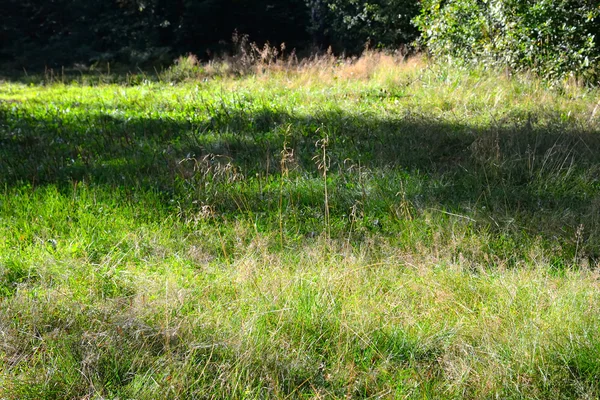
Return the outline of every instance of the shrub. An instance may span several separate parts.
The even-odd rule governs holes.
[[[171,66],[162,74],[161,79],[171,82],[180,82],[198,78],[205,72],[196,56],[192,54],[188,54],[187,56],[182,56],[175,60],[175,64]]]
[[[600,7],[592,0],[423,0],[421,13],[415,21],[422,34],[422,42],[434,57],[448,56],[469,62],[491,66],[509,67],[514,70],[531,70],[551,80],[573,76],[590,80],[598,77],[596,64],[600,59],[600,48],[597,36],[600,32]]]

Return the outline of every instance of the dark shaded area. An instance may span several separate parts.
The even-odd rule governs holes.
[[[118,63],[136,66],[168,64],[179,55],[192,52],[202,57],[231,50],[231,38],[234,30],[249,35],[260,44],[270,40],[276,43],[287,42],[290,47],[300,47],[311,41],[306,29],[308,22],[308,12],[303,0],[276,2],[261,0],[242,1],[234,0],[179,0],[175,1],[155,0],[144,1],[130,0],[57,0],[51,1],[29,0],[6,0],[2,6],[3,22],[0,26],[0,61],[17,69],[37,70],[41,68],[71,67],[75,64]]]
[[[515,187],[530,183],[539,176],[562,171],[592,171],[600,162],[600,137],[596,131],[589,131],[561,121],[557,114],[556,121],[538,127],[532,124],[530,115],[523,121],[518,115],[514,120],[487,127],[445,122],[409,111],[393,119],[381,118],[374,114],[357,114],[336,110],[305,116],[269,108],[248,109],[244,104],[221,105],[207,110],[206,117],[198,120],[189,119],[159,118],[117,116],[111,111],[91,110],[79,111],[76,104],[68,110],[48,110],[45,116],[35,116],[18,102],[0,102],[0,118],[2,163],[1,182],[11,185],[19,182],[52,183],[89,178],[98,183],[121,184],[123,177],[118,171],[130,170],[134,173],[125,175],[126,183],[149,180],[156,181],[171,175],[166,165],[190,157],[198,159],[210,154],[217,154],[228,159],[248,175],[265,172],[268,163],[270,172],[278,173],[280,154],[285,142],[294,152],[296,162],[301,170],[316,172],[313,158],[319,151],[316,141],[328,137],[327,156],[331,161],[331,170],[343,169],[348,162],[359,163],[366,169],[394,168],[446,176],[478,174],[481,167]]]
[[[265,108],[251,110],[233,105],[207,110],[207,117],[200,120],[187,120],[117,117],[94,110],[66,113],[57,110],[41,117],[31,115],[17,104],[2,103],[0,114],[0,184],[10,187],[29,183],[34,187],[48,184],[71,187],[73,181],[162,192],[166,202],[176,200],[183,209],[209,203],[220,213],[239,215],[246,213],[271,215],[279,208],[281,168],[286,169],[286,200],[295,205],[299,223],[309,225],[310,219],[321,218],[323,200],[321,159],[323,139],[327,138],[325,152],[328,165],[331,217],[344,219],[359,202],[372,219],[401,218],[395,210],[401,192],[414,211],[433,209],[477,217],[485,231],[514,232],[516,236],[501,237],[494,250],[503,254],[518,246],[522,234],[567,241],[575,251],[585,251],[594,261],[600,252],[600,135],[559,120],[538,127],[529,120],[518,119],[487,127],[447,123],[425,116],[408,113],[393,119],[335,111],[306,116]],[[373,229],[397,229],[388,223],[372,223]],[[287,153],[294,153],[285,163],[281,164],[284,142]]]
[[[368,2],[354,2],[334,0],[148,0],[144,1],[134,0],[5,0],[0,7],[2,22],[0,26],[0,65],[9,70],[39,72],[49,68],[114,64],[130,67],[149,68],[171,64],[178,56],[192,53],[205,60],[226,53],[235,53],[236,45],[231,41],[234,32],[247,36],[260,47],[268,42],[277,47],[284,42],[288,50],[296,49],[298,54],[310,54],[315,51],[325,51],[331,44],[336,52],[360,53],[368,40],[372,47],[389,47],[395,49],[402,45],[410,45],[418,33],[410,21],[420,11],[416,0],[372,0]]]

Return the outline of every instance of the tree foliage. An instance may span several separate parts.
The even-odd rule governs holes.
[[[382,48],[397,48],[402,45],[410,44],[417,38],[418,32],[411,20],[418,15],[420,8],[417,0],[371,0],[367,1],[361,0],[312,0],[312,5],[316,3],[322,18],[321,25],[325,26],[323,32],[329,43],[336,49],[343,49],[351,53],[360,52],[368,42],[371,47]]]
[[[311,41],[306,28],[309,24],[309,14],[304,0],[273,1],[265,0],[21,0],[5,0],[3,21],[0,27],[0,59],[22,66],[53,66],[100,61],[117,61],[133,64],[165,61],[178,54],[190,52],[204,56],[227,50],[232,34],[236,30],[250,36],[252,40],[259,42],[271,41],[288,43],[291,47],[302,47]]]
[[[527,69],[551,79],[561,78],[568,75],[589,76],[597,73],[595,65],[600,59],[600,49],[598,39],[600,32],[600,6],[592,0],[423,0],[421,14],[416,20],[422,35],[421,41],[435,57],[451,56],[471,63],[496,66],[506,66],[516,70]]]
[[[530,70],[552,79],[573,75],[586,78],[598,75],[597,65],[600,60],[600,7],[595,0],[219,0],[3,0],[0,27],[0,62],[5,66],[36,68],[90,64],[97,62],[118,62],[130,65],[169,64],[178,56],[190,52],[203,59],[232,49],[231,39],[234,32],[246,35],[260,46],[267,41],[275,45],[285,42],[288,48],[306,53],[331,46],[336,53],[358,54],[368,42],[371,48],[397,48],[414,43],[420,36],[420,42],[435,57],[453,57],[470,63]]]

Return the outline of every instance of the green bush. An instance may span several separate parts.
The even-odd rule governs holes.
[[[415,21],[422,34],[422,42],[434,57],[444,57],[448,56],[481,65],[508,67],[514,70],[531,70],[551,80],[573,76],[590,80],[598,77],[597,63],[600,59],[600,48],[597,36],[600,32],[600,6],[592,0],[423,0],[421,14]]]

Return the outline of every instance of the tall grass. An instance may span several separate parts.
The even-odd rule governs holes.
[[[337,60],[328,55],[302,63],[278,58],[253,62],[241,73],[230,63],[203,65],[188,57],[166,75],[137,77],[113,84],[45,80],[43,86],[3,82],[0,92],[0,398],[595,398],[600,396],[600,289],[598,278],[600,196],[598,91],[569,82],[554,88],[528,76],[465,70],[372,52],[357,60]]]

